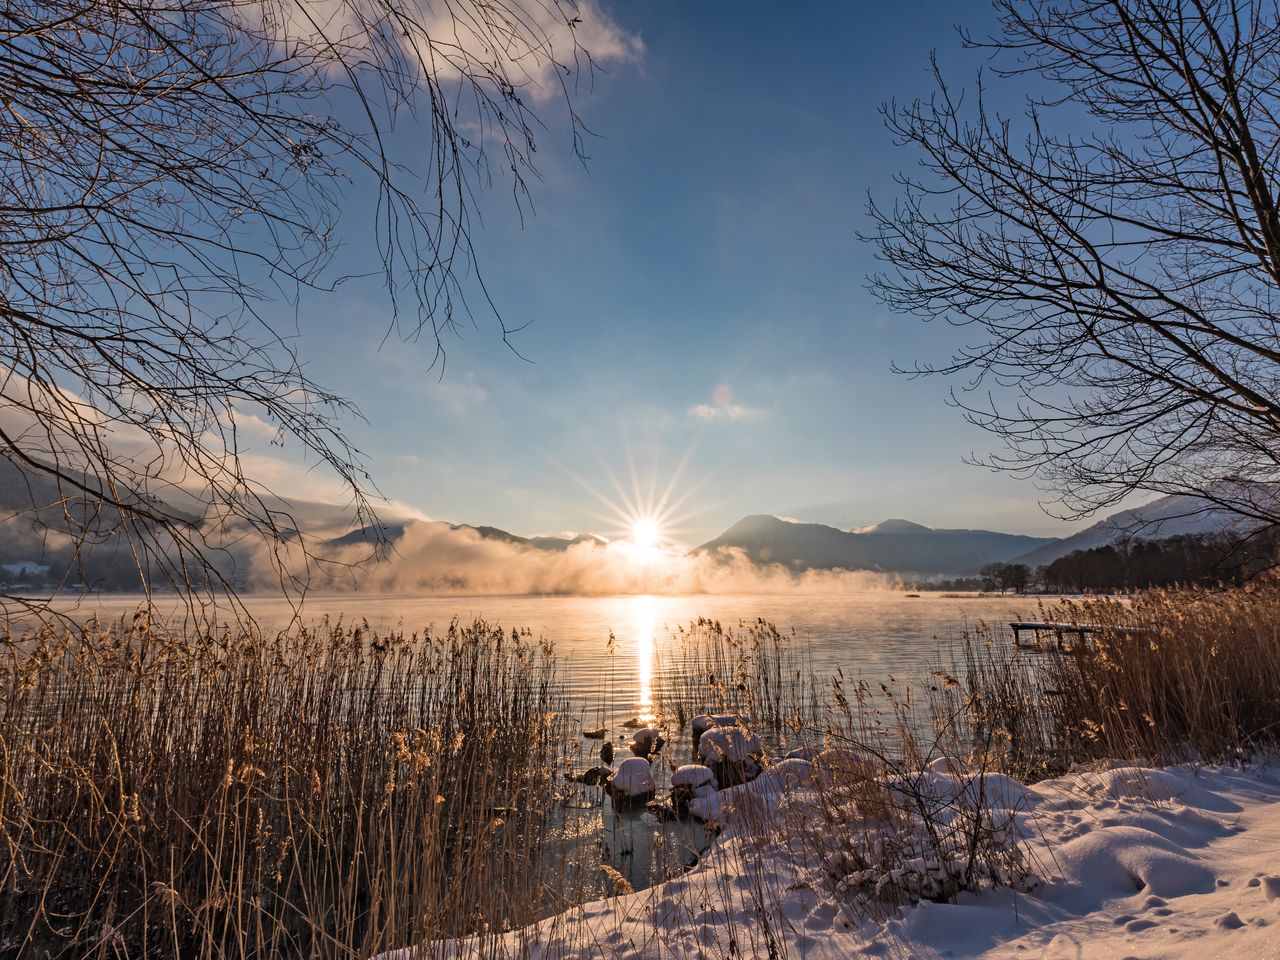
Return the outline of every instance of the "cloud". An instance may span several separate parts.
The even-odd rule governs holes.
[[[441,379],[432,381],[426,385],[426,391],[431,401],[441,408],[456,416],[466,414],[487,401],[488,394],[473,372],[468,371],[460,379]]]
[[[697,404],[689,409],[689,414],[697,419],[716,420],[743,420],[756,418],[763,414],[762,410],[737,404],[731,404],[723,406],[713,406],[705,404]]]
[[[304,44],[324,56],[335,51],[353,60],[371,44],[372,25],[387,21],[386,5],[400,12],[402,21],[416,25],[410,32],[399,32],[398,40],[406,56],[418,61],[438,79],[447,80],[490,73],[503,78],[536,102],[557,97],[565,80],[557,64],[567,67],[575,75],[587,75],[591,68],[578,49],[587,51],[595,65],[638,61],[644,54],[643,40],[622,28],[601,9],[597,0],[527,0],[507,8],[490,8],[479,2],[442,4],[418,0],[392,0],[391,4],[361,0],[286,0],[282,3],[266,0],[243,11],[247,23],[265,30],[286,45]]]
[[[732,421],[753,419],[763,415],[764,411],[735,402],[733,390],[729,384],[718,384],[713,391],[711,404],[699,403],[689,408],[688,414],[696,419],[709,420],[727,420]]]

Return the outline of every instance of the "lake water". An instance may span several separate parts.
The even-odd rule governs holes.
[[[308,597],[300,615],[305,623],[327,616],[357,623],[366,620],[374,630],[442,630],[455,618],[466,623],[479,617],[508,629],[527,629],[554,642],[569,696],[578,708],[605,711],[606,719],[651,715],[655,669],[672,651],[672,632],[702,617],[720,621],[727,628],[762,618],[795,635],[819,676],[841,669],[847,677],[881,681],[890,676],[914,680],[948,651],[968,628],[982,621],[1006,630],[1009,620],[1038,618],[1038,598],[923,594],[918,597],[889,591],[836,595],[715,595],[580,597],[544,596],[415,597],[342,595]],[[277,599],[249,598],[248,607],[265,627],[288,623],[293,613],[288,604]],[[97,597],[81,609],[112,617],[130,614],[137,606],[137,597]]]
[[[605,725],[620,757],[627,755],[625,720],[654,720],[662,670],[669,669],[680,647],[674,633],[699,618],[716,620],[729,630],[761,618],[794,636],[804,664],[820,679],[839,670],[848,681],[922,680],[931,668],[946,666],[965,632],[982,622],[1006,633],[1009,620],[1039,619],[1038,598],[868,592],[848,595],[731,595],[576,597],[485,596],[481,597],[309,596],[300,615],[304,623],[341,617],[348,623],[367,621],[373,630],[442,631],[455,618],[467,624],[478,617],[507,629],[525,629],[554,642],[566,691],[580,730]],[[609,863],[637,888],[670,875],[695,858],[710,839],[700,826],[676,823],[658,824],[646,813],[615,814],[598,788],[582,787],[562,811],[564,858]],[[265,629],[288,625],[294,611],[281,600],[250,598],[247,606]],[[78,615],[129,616],[137,606],[137,597],[98,597],[80,607]],[[688,730],[676,730],[668,720],[666,757],[677,764],[692,759]],[[573,764],[580,769],[598,760],[599,741],[577,738]],[[669,765],[653,764],[661,792]]]

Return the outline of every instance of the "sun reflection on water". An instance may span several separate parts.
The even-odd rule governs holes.
[[[655,653],[655,629],[656,609],[655,597],[648,595],[641,595],[634,599],[635,621],[635,642],[638,685],[638,719],[651,724],[656,718],[653,702],[653,676]]]

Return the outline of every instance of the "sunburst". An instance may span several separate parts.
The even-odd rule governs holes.
[[[620,480],[616,472],[601,459],[600,465],[612,488],[612,496],[606,495],[581,476],[565,470],[576,482],[606,508],[607,512],[591,514],[602,526],[599,532],[612,540],[625,543],[636,561],[652,563],[684,547],[679,537],[687,531],[682,525],[694,516],[695,512],[684,509],[702,483],[697,482],[678,492],[693,451],[686,452],[664,483],[659,482],[662,472],[659,458],[655,457],[646,482],[642,482],[631,447],[626,443],[626,463],[630,489]]]

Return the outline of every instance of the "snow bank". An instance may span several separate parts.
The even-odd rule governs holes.
[[[1016,845],[1036,881],[1028,893],[989,885],[980,893],[960,893],[948,903],[926,901],[900,908],[861,899],[866,889],[834,878],[829,855],[870,822],[846,809],[847,819],[834,821],[819,815],[834,794],[820,764],[797,758],[768,767],[755,781],[718,792],[705,805],[723,829],[719,839],[691,872],[650,890],[586,905],[511,935],[512,954],[536,960],[584,960],[601,957],[787,956],[824,960],[846,957],[1078,957],[1111,960],[1137,956],[1189,960],[1280,957],[1280,771],[1182,768],[1159,770],[1125,767],[1087,771],[1028,787],[998,775],[981,776],[955,761],[939,762],[884,789],[910,790],[952,806],[962,818],[976,795],[992,801],[990,826]],[[923,859],[898,868],[925,878],[933,865]],[[706,786],[706,776],[695,768],[680,779]],[[475,955],[460,943],[457,957]]]

